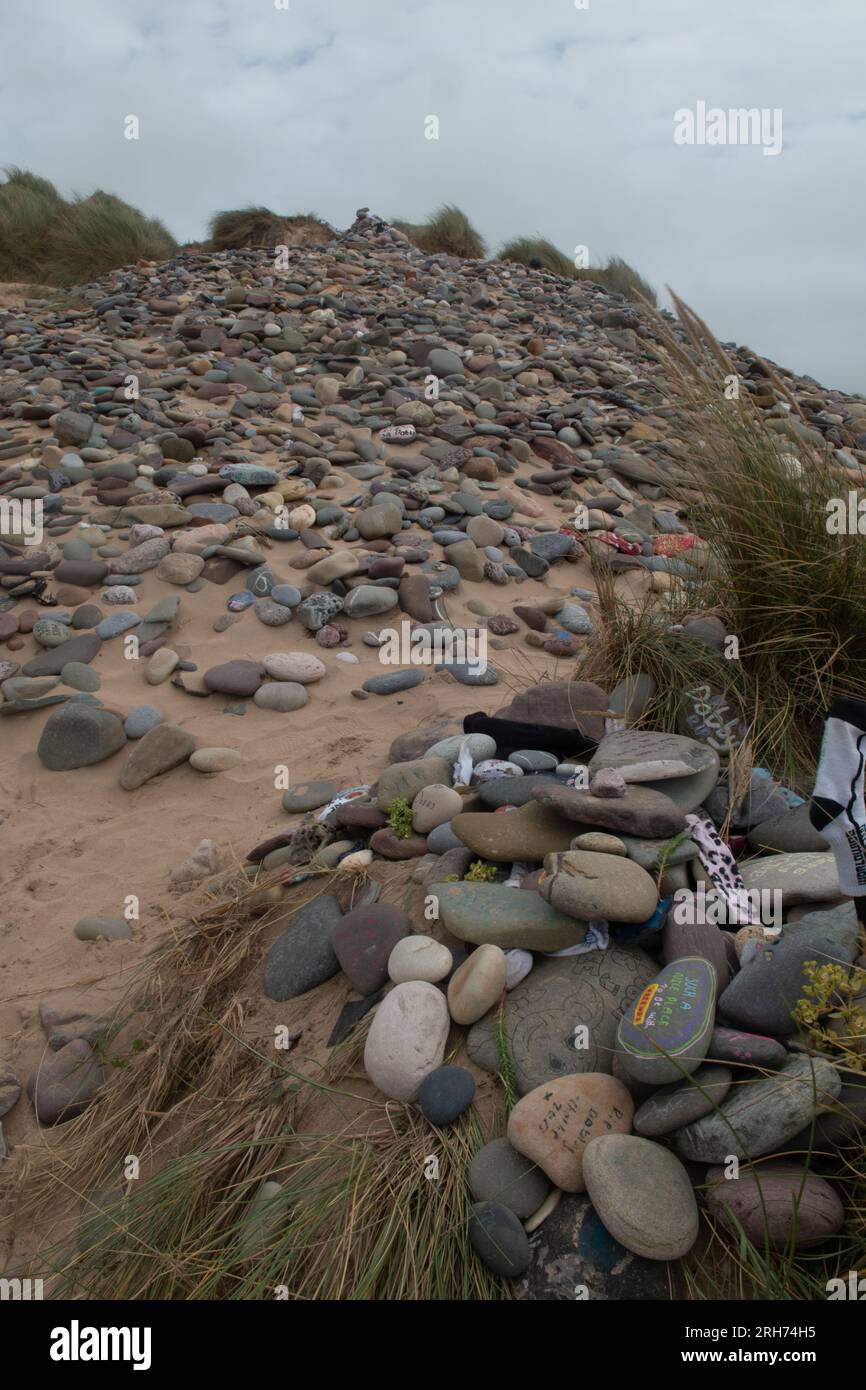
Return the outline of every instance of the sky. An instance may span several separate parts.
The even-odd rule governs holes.
[[[700,314],[721,339],[742,344],[829,387],[866,394],[863,245],[866,222],[866,93],[862,73],[866,18],[861,0],[513,0],[1,0],[0,164],[22,166],[51,179],[65,195],[104,187],[163,220],[179,240],[201,239],[213,211],[256,203],[286,214],[311,211],[343,229],[362,205],[384,216],[420,221],[445,201],[462,207],[493,250],[514,235],[545,235],[570,255],[584,245],[593,263],[620,254],[653,283],[666,307],[668,284]],[[768,145],[782,141],[778,154],[765,154],[761,143],[678,143],[675,134],[702,102],[708,111],[753,108],[766,112]],[[124,138],[129,115],[138,117],[138,140]],[[431,115],[438,119],[438,139],[427,139]]]

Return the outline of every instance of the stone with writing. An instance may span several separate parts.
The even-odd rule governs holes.
[[[657,968],[652,959],[641,949],[611,944],[607,951],[594,951],[582,955],[538,960],[530,974],[505,996],[502,1025],[515,1072],[516,1089],[525,1095],[546,1080],[571,1073],[612,1071],[617,1027],[623,1011],[655,976]],[[501,1065],[496,1036],[496,1013],[479,1021],[470,1030],[467,1041],[468,1056],[480,1068],[498,1075]],[[533,896],[520,890],[507,889],[516,896]]]
[[[629,1133],[634,1109],[632,1097],[622,1083],[606,1073],[572,1073],[546,1082],[520,1099],[509,1116],[506,1136],[517,1151],[537,1164],[557,1187],[566,1192],[585,1191],[583,1172],[584,1155],[590,1141],[604,1134]]]
[[[715,1018],[716,978],[714,967],[702,957],[683,957],[667,965],[642,992],[622,1018],[617,1035],[617,1053],[626,1072],[638,1080],[655,1086],[679,1080],[698,1069],[707,1052]]]
[[[748,726],[734,702],[726,694],[709,684],[705,683],[690,689],[684,693],[681,720],[682,733],[706,745],[718,754],[721,760],[726,760],[744,741],[748,733]]]

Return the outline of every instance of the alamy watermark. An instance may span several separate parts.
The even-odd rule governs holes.
[[[678,925],[711,925],[740,926],[759,923],[779,930],[783,923],[783,895],[779,889],[729,889],[726,895],[716,892],[707,893],[703,888],[699,887],[694,891],[680,889],[676,891],[671,909],[672,920]]]
[[[33,499],[1,498],[0,503],[0,535],[11,536],[22,536],[26,545],[41,544],[43,537],[43,503],[41,499]]]
[[[680,108],[674,114],[674,142],[679,145],[761,145],[765,156],[776,156],[781,152],[783,143],[783,114],[781,108],[734,108],[727,110],[708,106],[705,101],[699,100],[694,108]]]
[[[382,664],[398,666],[413,665],[465,665],[473,675],[482,675],[487,669],[488,632],[484,629],[429,629],[422,627],[413,628],[408,621],[402,621],[399,629],[391,628],[379,630],[382,641],[379,648],[379,659]]]

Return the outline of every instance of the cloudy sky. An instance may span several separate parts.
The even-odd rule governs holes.
[[[511,235],[541,233],[567,251],[586,244],[594,261],[619,253],[661,290],[668,283],[726,340],[736,340],[829,386],[866,393],[866,332],[863,321],[866,101],[862,72],[866,19],[863,0],[629,0],[571,0],[1,0],[0,49],[5,55],[0,93],[0,163],[22,165],[52,179],[64,193],[105,187],[163,219],[179,239],[201,238],[213,210],[256,203],[287,213],[311,210],[344,228],[362,203],[383,215],[419,220],[445,200],[463,208],[494,249]],[[782,113],[782,153],[766,157],[760,145],[684,145],[674,142],[674,112],[710,108],[764,108]],[[139,140],[124,139],[124,118],[139,118]],[[438,116],[439,140],[425,139],[425,118]]]

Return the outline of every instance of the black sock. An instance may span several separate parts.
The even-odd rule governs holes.
[[[486,715],[482,711],[465,716],[463,723],[464,733],[484,733],[493,738],[497,745],[498,756],[505,759],[518,750],[529,749],[548,752],[557,757],[560,762],[573,760],[584,761],[595,752],[598,743],[585,737],[576,729],[568,729],[546,724],[513,721]]]

